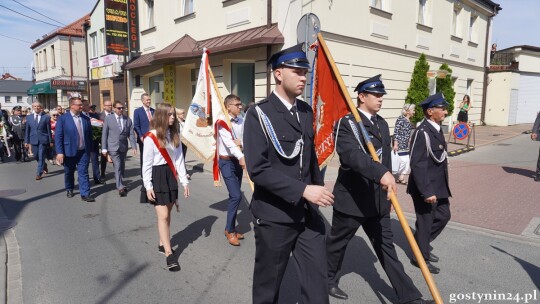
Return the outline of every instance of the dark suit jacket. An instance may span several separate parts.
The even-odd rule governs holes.
[[[57,154],[63,154],[67,157],[75,157],[78,151],[79,135],[73,118],[70,111],[69,111],[59,117],[56,124],[55,137],[55,146]],[[92,134],[90,118],[81,113],[81,121],[83,128],[85,151],[89,154],[92,150],[93,145],[92,138]]]
[[[25,143],[33,145],[44,145],[52,143],[52,137],[50,120],[50,116],[42,112],[41,117],[38,124],[36,126],[34,114],[28,115],[25,133]]]
[[[540,141],[540,112],[539,112],[532,128],[532,132],[535,133],[536,133],[537,137],[536,140],[539,141]]]
[[[303,222],[306,214],[306,204],[310,212],[318,213],[318,207],[307,202],[301,197],[307,185],[323,185],[324,183],[318,167],[314,146],[313,113],[311,107],[306,103],[300,100],[296,100],[300,124],[273,92],[267,99],[263,100],[257,104],[268,117],[272,123],[277,137],[286,154],[289,155],[293,150],[297,140],[303,138],[304,142],[303,151],[303,168],[300,172],[300,155],[289,160],[279,156],[275,149],[262,130],[258,115],[254,106],[247,113],[244,125],[243,143],[247,170],[255,186],[251,204],[251,211],[255,217],[273,222],[284,223]]]
[[[373,125],[367,117],[360,113],[362,122],[366,129],[374,146],[375,150],[382,149],[382,163],[374,162],[370,154],[364,139],[361,135],[360,127],[356,123],[354,117],[350,114],[342,118],[339,124],[336,124],[334,132],[336,140],[336,150],[340,158],[340,167],[334,189],[335,202],[334,208],[343,213],[354,216],[369,217],[390,213],[390,203],[386,198],[388,193],[380,187],[379,182],[382,176],[387,172],[391,172],[391,141],[388,124],[382,117],[377,115],[379,128]],[[360,147],[349,121],[353,122],[358,130],[365,152]]]
[[[137,141],[140,142],[140,137],[141,137],[149,131],[150,127],[150,122],[146,113],[145,109],[142,106],[134,110],[134,117],[133,121],[134,125],[134,129],[137,134]],[[150,108],[150,112],[154,115],[155,110],[152,108]]]
[[[427,152],[426,143],[424,132],[429,136],[432,151],[436,158],[440,158],[442,154],[446,149],[446,142],[443,134],[439,132],[425,119],[412,135],[410,162],[411,172],[408,183],[407,192],[412,195],[420,196],[425,199],[434,195],[439,199],[451,197],[448,178],[448,166],[447,159],[440,164],[435,162]]]
[[[122,116],[122,125],[123,127],[121,131],[116,119],[116,115],[110,115],[105,118],[103,127],[102,138],[102,148],[108,151],[119,152],[125,152],[129,149],[128,142],[128,138],[131,143],[131,148],[136,150],[136,144],[135,137],[133,133],[134,127],[131,119],[125,115]]]

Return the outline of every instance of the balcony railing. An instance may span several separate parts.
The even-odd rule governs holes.
[[[490,64],[493,65],[500,65],[509,66],[514,61],[514,57],[512,53],[500,53],[498,52],[493,56],[491,58]]]

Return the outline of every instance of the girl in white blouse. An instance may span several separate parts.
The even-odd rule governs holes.
[[[171,271],[176,271],[180,270],[178,259],[174,257],[174,253],[171,247],[170,240],[170,216],[173,205],[177,203],[178,195],[178,180],[184,188],[183,194],[186,199],[189,195],[188,181],[178,129],[178,123],[174,107],[166,103],[157,104],[157,108],[151,123],[151,129],[144,139],[143,162],[142,166],[143,184],[144,188],[141,197],[141,203],[150,203],[154,205],[156,212],[158,223],[159,242],[158,251],[165,254],[167,267]],[[175,170],[175,173],[159,149],[161,147],[166,148],[167,153]],[[154,143],[156,139],[158,146]]]

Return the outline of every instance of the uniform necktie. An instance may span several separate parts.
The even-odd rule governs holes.
[[[379,137],[381,137],[380,129],[377,122],[378,120],[377,121],[377,117],[376,115],[372,115],[370,119],[374,126],[375,126],[378,133]]]
[[[149,122],[153,119],[152,118],[151,112],[149,108],[146,109],[146,110]]]
[[[34,118],[35,120],[35,124],[37,125],[39,121],[39,115],[37,114],[36,113]]]
[[[84,144],[83,129],[81,120],[80,116],[75,116],[76,118],[76,125],[79,137],[79,141],[78,148],[80,150],[84,149]]]
[[[236,123],[238,122],[238,118],[233,118],[232,117],[231,122]]]
[[[121,119],[121,117],[119,116],[117,117],[117,121],[120,131],[124,130],[123,129]]]
[[[297,114],[297,107],[293,105],[290,110],[290,111],[297,121],[298,123],[299,121]]]

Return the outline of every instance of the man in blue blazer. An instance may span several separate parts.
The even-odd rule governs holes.
[[[27,150],[31,144],[32,152],[35,156],[35,158],[38,163],[36,175],[36,180],[42,180],[42,175],[48,173],[47,163],[45,163],[48,146],[53,147],[50,119],[50,116],[42,112],[42,104],[39,102],[34,102],[32,106],[34,113],[27,116],[27,123],[25,133],[25,147]]]
[[[154,114],[154,109],[150,107],[151,99],[148,93],[143,93],[141,96],[142,107],[135,109],[134,114],[133,125],[134,123],[134,129],[137,134],[137,141],[139,145],[140,160],[141,168],[142,168],[143,143],[143,138],[146,133],[150,130],[150,123]]]
[[[90,184],[88,170],[90,158],[90,153],[93,147],[91,125],[90,118],[82,114],[82,101],[80,96],[76,95],[71,97],[69,102],[70,108],[64,115],[60,116],[56,124],[55,141],[57,156],[57,163],[64,164],[65,182],[65,187],[67,191],[67,197],[73,197],[74,181],[74,173],[77,169],[81,200],[88,202],[95,202],[94,198],[90,196]]]

